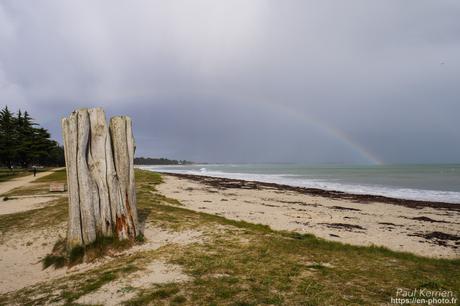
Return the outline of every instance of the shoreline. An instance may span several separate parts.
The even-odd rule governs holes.
[[[423,288],[427,284],[440,285],[443,290],[459,291],[458,274],[460,262],[460,212],[428,208],[416,209],[386,204],[371,203],[364,205],[351,201],[319,197],[271,188],[248,189],[240,188],[217,188],[189,179],[143,171],[136,171],[137,206],[145,239],[129,248],[113,248],[110,252],[83,263],[58,269],[42,267],[43,259],[54,251],[56,242],[66,236],[67,202],[65,197],[57,203],[50,201],[45,207],[1,216],[0,304],[11,305],[40,304],[173,304],[194,305],[198,299],[210,304],[228,304],[237,301],[264,304],[280,301],[288,305],[309,304],[385,304],[398,288]],[[14,194],[27,193],[27,200],[50,193],[43,182],[65,181],[64,172],[58,172],[44,180],[24,185]],[[411,253],[397,253],[389,250]]]
[[[311,234],[324,239],[353,245],[368,246],[381,246],[395,251],[406,252],[428,257],[443,258],[460,258],[460,207],[454,204],[393,199],[383,197],[363,195],[352,195],[344,193],[258,182],[184,174],[162,173],[163,183],[157,186],[158,192],[165,197],[177,200],[180,205],[193,211],[221,216],[227,219],[265,225],[275,230]]]
[[[226,178],[192,174],[175,173],[158,171],[152,171],[166,175],[174,176],[176,177],[190,179],[217,188],[229,188],[252,189],[270,188],[282,191],[292,191],[311,196],[315,196],[334,199],[341,199],[363,204],[371,202],[383,203],[387,204],[398,205],[411,208],[419,209],[427,207],[438,209],[444,209],[454,211],[460,211],[460,204],[450,203],[446,202],[428,201],[396,198],[378,195],[349,193],[347,192],[315,188],[301,187],[276,183],[272,183],[248,180]]]

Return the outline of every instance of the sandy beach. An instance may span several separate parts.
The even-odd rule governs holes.
[[[188,209],[222,216],[229,219],[240,220],[267,225],[276,230],[283,230],[313,234],[324,239],[356,245],[370,245],[383,246],[396,251],[410,252],[419,255],[440,258],[458,258],[460,254],[460,205],[453,204],[403,200],[362,195],[356,195],[318,190],[307,190],[300,188],[271,184],[189,175],[163,174],[164,183],[158,186],[158,190],[165,196],[179,200]]]
[[[0,228],[0,294],[14,291],[43,282],[50,281],[95,269],[114,260],[119,257],[157,249],[168,244],[178,244],[183,245],[199,241],[200,232],[194,231],[173,232],[147,224],[144,229],[144,235],[148,243],[132,248],[127,251],[115,254],[116,256],[104,258],[91,263],[79,265],[66,269],[43,268],[42,261],[59,238],[65,237],[67,222],[66,217],[67,193],[51,193],[47,190],[50,183],[36,182],[37,179],[48,176],[60,170],[60,168],[40,173],[35,177],[31,175],[0,183],[0,216],[7,218],[26,218],[30,216],[48,216],[49,211],[58,211],[63,219],[54,223],[49,221],[49,227],[45,224],[37,228],[35,223],[28,227],[17,225],[13,234],[6,229]],[[82,303],[93,303],[104,304],[109,298],[115,306],[125,299],[130,299],[131,295],[113,297],[114,293],[122,286],[130,285],[140,287],[150,284],[181,280],[186,277],[176,267],[157,261],[153,266],[155,271],[148,271],[136,274],[136,278],[125,280],[104,288],[96,295],[82,297]],[[33,189],[35,194],[23,195],[16,195],[15,193],[29,188]],[[5,195],[10,192],[8,199],[4,201]],[[38,223],[42,220],[34,220]]]
[[[325,239],[355,245],[377,245],[396,250],[429,257],[450,259],[459,257],[459,209],[448,204],[440,204],[441,208],[433,208],[434,203],[423,203],[385,199],[370,201],[374,198],[317,190],[308,192],[297,188],[272,184],[205,177],[158,174],[148,171],[137,171],[138,206],[144,233],[142,242],[127,249],[115,250],[93,260],[61,268],[43,267],[43,260],[53,251],[55,243],[66,236],[67,218],[67,193],[50,193],[47,187],[50,181],[64,182],[64,172],[49,172],[45,180],[34,181],[32,177],[21,178],[22,182],[2,184],[10,199],[1,202],[0,219],[0,304],[8,305],[77,303],[95,305],[119,305],[123,303],[154,301],[154,306],[167,299],[190,305],[200,304],[202,297],[210,295],[208,302],[215,301],[225,304],[229,297],[220,290],[230,290],[242,300],[260,300],[278,290],[296,293],[286,299],[286,305],[297,305],[303,301],[320,299],[327,305],[337,300],[348,301],[351,294],[341,294],[342,290],[321,293],[285,288],[287,282],[296,288],[303,288],[303,284],[324,283],[326,288],[335,288],[337,283],[348,283],[348,291],[364,287],[360,302],[371,305],[388,300],[388,292],[406,283],[407,279],[390,277],[395,271],[409,273],[410,286],[426,282],[434,276],[455,290],[455,277],[442,274],[447,270],[455,274],[456,261],[445,263],[437,260],[390,252],[322,242],[311,236],[299,237],[295,233],[310,233]],[[255,295],[259,290],[244,290],[249,286],[266,289],[260,297]],[[369,278],[380,286],[367,288]],[[367,278],[362,278],[362,271],[369,271]],[[272,230],[256,224],[269,225]],[[273,282],[265,288],[267,279]]]

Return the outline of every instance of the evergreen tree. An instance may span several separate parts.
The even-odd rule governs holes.
[[[17,116],[16,123],[17,131],[16,129],[17,137],[19,140],[17,148],[17,155],[18,161],[22,167],[26,167],[31,160],[33,152],[32,148],[34,136],[34,123],[26,110],[23,116],[20,109]]]
[[[62,147],[55,141],[50,139],[50,135],[48,131],[36,124],[26,110],[24,114],[20,109],[16,116],[5,106],[0,112],[0,163],[5,166],[11,167],[13,165],[17,165],[23,167],[27,167],[32,164],[41,165],[64,165],[64,152]]]
[[[16,120],[13,113],[9,111],[8,107],[6,105],[0,112],[0,159],[2,163],[10,168],[13,164],[17,155],[17,141],[16,124]]]

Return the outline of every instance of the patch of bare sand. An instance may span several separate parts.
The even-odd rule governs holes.
[[[61,237],[65,237],[65,223],[60,226],[52,229],[45,229],[34,232],[23,232],[19,234],[15,234],[6,241],[0,244],[0,294],[13,291],[39,283],[66,276],[91,270],[113,260],[115,260],[121,256],[125,256],[139,252],[157,249],[168,244],[176,244],[183,245],[201,241],[202,232],[196,231],[191,231],[173,232],[147,225],[144,231],[146,241],[143,245],[138,245],[124,251],[107,256],[90,263],[85,263],[69,268],[54,269],[53,266],[43,270],[41,261],[46,255],[50,253],[56,241]]]
[[[60,277],[65,275],[65,269],[49,269],[43,270],[41,260],[50,252],[59,236],[65,234],[64,226],[60,226],[59,230],[54,229],[50,230],[48,229],[36,232],[23,232],[20,234],[15,234],[6,242],[0,245],[0,294],[20,289],[42,281]]]
[[[418,209],[383,203],[358,203],[350,200],[326,198],[317,196],[312,196],[292,191],[285,191],[267,188],[268,189],[251,190],[231,188],[227,189],[217,189],[189,179],[163,175],[164,183],[158,186],[157,190],[165,196],[179,200],[185,207],[193,210],[222,216],[229,219],[265,224],[276,230],[287,230],[302,233],[310,233],[326,239],[357,245],[375,245],[388,247],[393,250],[411,252],[419,255],[432,257],[453,258],[460,256],[460,242],[454,239],[460,235],[460,212],[451,210],[429,208]],[[444,233],[446,239],[428,239],[422,236],[432,233]]]
[[[20,197],[14,197],[10,198],[6,201],[0,199],[0,215],[11,214],[30,210],[44,207],[52,201],[60,197],[48,196],[22,196]]]
[[[154,261],[147,266],[146,269],[131,274],[127,277],[106,284],[97,290],[79,298],[76,302],[81,304],[96,305],[104,305],[108,306],[113,305],[117,305],[132,298],[137,295],[137,289],[148,288],[155,284],[174,283],[187,281],[191,278],[185,274],[184,274],[180,266],[176,265],[167,264],[161,261]]]
[[[155,227],[147,226],[144,231],[144,237],[146,238],[146,242],[140,245],[135,246],[120,253],[122,255],[132,254],[137,252],[150,250],[155,249],[168,244],[175,244],[184,245],[203,241],[203,235],[201,231],[191,230],[187,230],[178,232],[170,231]]]

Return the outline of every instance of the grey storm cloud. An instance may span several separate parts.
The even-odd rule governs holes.
[[[380,163],[460,162],[460,2],[456,0],[315,1],[209,0],[187,1],[102,1],[0,0],[0,104],[15,109],[26,109],[60,141],[59,119],[78,107],[103,106],[109,114],[127,114],[133,118],[139,156],[158,156],[214,162],[294,162]]]

